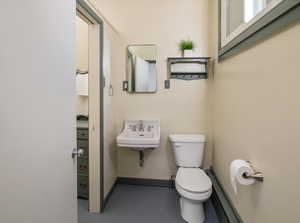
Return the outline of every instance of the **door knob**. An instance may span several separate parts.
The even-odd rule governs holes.
[[[75,158],[75,156],[80,157],[82,157],[84,154],[84,150],[80,148],[81,149],[78,149],[74,148],[72,152],[72,158]]]

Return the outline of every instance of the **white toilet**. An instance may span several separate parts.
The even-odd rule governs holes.
[[[206,174],[201,168],[203,158],[205,143],[205,135],[178,135],[174,134],[169,136],[174,151],[175,159],[176,163],[179,168],[176,177],[175,181],[176,189],[181,196],[180,201],[181,214],[184,220],[190,223],[202,223],[205,219],[205,215],[203,206],[203,202],[207,200],[211,196],[212,190],[212,184],[210,178]]]

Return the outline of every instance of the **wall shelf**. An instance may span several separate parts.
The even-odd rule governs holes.
[[[170,79],[192,80],[205,79],[209,78],[208,77],[208,73],[209,57],[192,57],[188,58],[180,57],[176,58],[175,57],[167,59],[168,77]]]

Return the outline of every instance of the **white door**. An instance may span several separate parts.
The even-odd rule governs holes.
[[[76,161],[71,158],[72,149],[76,146],[75,111],[75,0],[68,1],[56,0],[1,0],[0,13],[0,223],[77,223],[76,182]]]

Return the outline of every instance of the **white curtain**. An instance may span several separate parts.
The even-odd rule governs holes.
[[[135,88],[136,92],[143,92],[148,91],[148,83],[150,67],[148,62],[139,57],[136,57],[135,72]]]

